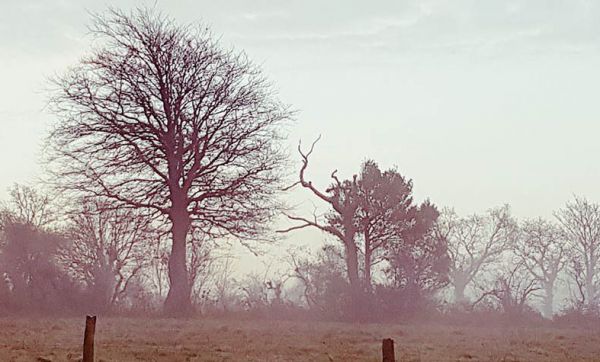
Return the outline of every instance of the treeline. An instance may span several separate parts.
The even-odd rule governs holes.
[[[552,319],[560,314],[562,320],[590,321],[600,316],[600,205],[578,196],[555,212],[551,221],[540,218],[518,220],[512,216],[508,205],[493,208],[484,213],[460,216],[451,208],[440,209],[431,202],[415,203],[412,196],[412,184],[395,169],[382,171],[374,161],[365,161],[359,174],[347,180],[340,180],[333,173],[331,186],[322,192],[304,177],[313,148],[308,153],[299,152],[303,161],[298,183],[317,198],[327,202],[330,208],[322,219],[287,215],[295,225],[281,232],[310,227],[319,229],[331,235],[333,242],[312,262],[295,262],[294,275],[305,287],[304,299],[307,305],[335,312],[339,318],[355,320],[381,320],[430,315],[458,315],[488,311],[507,321]],[[558,289],[560,298],[555,298]]]
[[[492,209],[485,213],[461,217],[448,207],[440,210],[430,201],[415,203],[412,196],[412,182],[393,169],[382,171],[374,161],[366,161],[357,176],[349,180],[334,179],[330,187],[321,193],[301,175],[300,185],[331,201],[331,207],[322,218],[309,218],[286,215],[297,224],[279,232],[287,232],[306,227],[315,227],[331,235],[329,242],[315,253],[295,250],[262,274],[243,275],[232,270],[234,260],[220,249],[215,241],[198,234],[188,240],[187,247],[194,313],[223,316],[234,313],[263,318],[303,318],[346,321],[403,321],[411,319],[462,321],[496,318],[507,322],[528,322],[552,319],[576,323],[592,323],[600,316],[599,267],[600,233],[600,206],[582,198],[576,198],[554,213],[554,220],[534,219],[516,221],[507,205]],[[93,199],[83,199],[69,208],[30,187],[16,185],[10,191],[10,200],[2,205],[0,216],[0,314],[40,313],[58,315],[89,313],[159,315],[169,287],[168,270],[169,232],[136,209],[117,209]],[[560,301],[555,298],[556,290],[563,290]]]

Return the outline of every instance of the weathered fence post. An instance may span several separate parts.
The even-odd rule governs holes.
[[[388,339],[383,339],[382,346],[382,361],[385,362],[395,362],[394,342],[393,339],[387,338]]]
[[[86,316],[86,323],[84,336],[83,353],[83,357],[82,362],[94,362],[94,336],[95,332],[96,316]]]

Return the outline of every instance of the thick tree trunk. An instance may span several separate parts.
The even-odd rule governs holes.
[[[172,212],[169,216],[172,224],[172,247],[171,254],[169,258],[169,274],[170,288],[164,304],[164,311],[166,315],[174,317],[183,317],[188,315],[192,312],[191,297],[191,287],[189,284],[187,265],[186,248],[187,236],[191,223],[185,204],[178,202],[173,202]]]
[[[356,247],[353,243],[348,243],[348,241],[345,245],[346,258],[346,262],[349,282],[352,289],[360,289],[360,281],[358,271],[358,255]]]
[[[460,273],[456,273],[453,277],[453,281],[454,303],[457,305],[465,305],[468,301],[465,295],[465,291],[467,283],[466,278],[462,275]]]
[[[364,294],[361,281],[360,282],[358,263],[358,251],[354,241],[353,234],[346,234],[345,246],[346,262],[348,276],[350,287],[351,306],[350,307],[351,318],[356,321],[360,321],[364,319],[363,306]]]

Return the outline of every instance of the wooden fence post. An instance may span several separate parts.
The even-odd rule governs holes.
[[[393,339],[387,338],[388,339],[383,339],[382,346],[382,361],[385,362],[395,362],[394,342]]]
[[[94,338],[95,332],[96,316],[86,316],[86,323],[84,336],[83,353],[83,357],[82,362],[94,362]]]

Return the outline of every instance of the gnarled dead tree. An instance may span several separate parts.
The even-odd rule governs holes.
[[[193,227],[213,237],[232,237],[244,241],[261,238],[277,210],[276,190],[280,190],[281,165],[285,157],[279,144],[281,124],[290,118],[290,112],[273,95],[269,84],[254,65],[244,55],[221,49],[205,28],[177,26],[171,19],[148,10],[138,9],[129,14],[114,10],[96,18],[92,31],[102,41],[93,53],[56,80],[57,89],[52,100],[53,107],[60,118],[49,138],[52,152],[51,167],[61,190],[110,200],[120,207],[143,209],[152,218],[165,220],[171,232],[172,242],[169,258],[169,274],[170,288],[164,305],[166,313],[174,315],[189,313],[191,307],[186,245]]]
[[[287,189],[299,185],[308,190],[319,199],[329,205],[331,212],[327,221],[318,220],[315,214],[312,219],[287,214],[289,219],[300,224],[278,231],[283,233],[309,227],[313,227],[332,235],[342,242],[344,249],[344,255],[346,266],[346,271],[356,312],[358,312],[363,287],[359,275],[358,247],[355,238],[358,231],[355,217],[359,207],[358,184],[356,175],[351,181],[341,181],[336,175],[336,171],[332,172],[331,177],[333,181],[332,185],[325,191],[318,190],[311,181],[307,180],[305,174],[310,157],[319,138],[312,143],[308,151],[304,152],[299,144],[297,148],[303,162],[299,173],[299,180]]]

